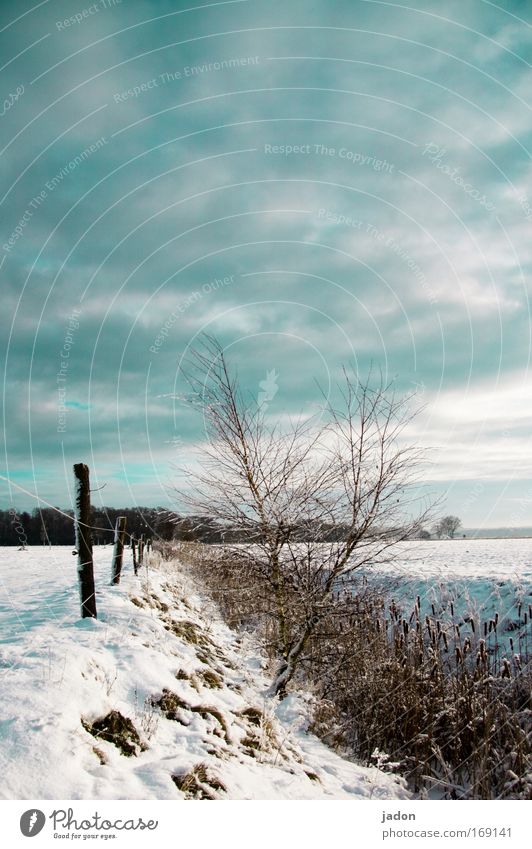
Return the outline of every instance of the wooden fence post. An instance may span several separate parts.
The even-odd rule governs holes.
[[[80,463],[73,465],[76,487],[75,508],[76,512],[75,517],[76,547],[78,555],[78,573],[82,618],[97,618],[93,564],[91,531],[90,524],[90,494],[89,469],[87,465]]]
[[[136,539],[132,535],[131,540],[131,546],[133,562],[134,574],[137,575],[138,573],[137,552],[136,543]]]
[[[138,542],[138,559],[139,565],[143,565],[144,547],[144,537],[142,534]]]
[[[126,517],[121,516],[116,518],[114,545],[112,563],[112,584],[119,584],[120,582],[121,572],[123,560],[124,541],[126,526]]]

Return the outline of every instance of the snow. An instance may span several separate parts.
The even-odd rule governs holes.
[[[69,548],[0,549],[0,773],[3,779],[0,796],[9,799],[183,799],[186,795],[170,777],[196,772],[205,791],[218,799],[409,799],[402,779],[342,759],[308,731],[311,696],[292,694],[280,703],[266,696],[268,684],[264,663],[251,638],[232,633],[175,562],[168,564],[150,554],[149,565],[134,576],[130,556],[125,554],[121,584],[110,585],[112,547],[95,547],[95,572],[98,619],[80,619],[76,559]],[[132,721],[145,748],[128,758],[111,742],[92,736],[85,726],[115,710]],[[176,719],[170,719],[155,704],[165,691],[169,691],[181,700]]]
[[[488,649],[497,647],[501,653],[511,654],[510,637],[514,645],[514,651],[524,656],[532,653],[532,635],[530,618],[524,623],[524,615],[532,604],[532,539],[448,540],[404,543],[400,545],[392,562],[362,570],[358,574],[355,586],[360,586],[359,580],[366,578],[370,586],[381,588],[388,602],[393,599],[409,617],[418,595],[421,601],[420,610],[422,619],[426,616],[457,624],[466,635],[470,633],[470,620],[474,619],[477,635],[482,635],[481,627],[498,613],[499,627],[488,638]]]

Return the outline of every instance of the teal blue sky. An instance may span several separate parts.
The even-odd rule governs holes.
[[[532,6],[526,2],[427,2],[244,0],[212,3],[135,0],[4,2],[0,10],[2,65],[0,269],[2,300],[4,450],[0,506],[35,507],[35,498],[69,507],[72,462],[87,461],[104,504],[172,504],[167,485],[203,435],[201,423],[176,397],[184,391],[179,366],[203,331],[219,337],[250,396],[265,404],[272,419],[315,412],[322,401],[317,386],[334,387],[344,363],[352,363],[364,375],[373,363],[404,392],[416,392],[423,411],[410,426],[409,437],[432,450],[425,482],[467,526],[530,525],[532,516],[530,283],[532,259]]]

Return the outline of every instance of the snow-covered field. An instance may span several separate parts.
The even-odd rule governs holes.
[[[310,711],[306,696],[290,696],[279,705],[265,698],[267,682],[261,658],[249,638],[238,637],[217,618],[216,613],[179,569],[152,556],[150,568],[136,578],[127,557],[120,586],[110,586],[111,547],[94,549],[99,620],[80,620],[75,557],[67,547],[0,550],[0,764],[3,798],[109,799],[134,798],[178,799],[193,796],[238,799],[408,798],[401,779],[342,760],[306,731]],[[419,595],[423,613],[450,620],[466,631],[472,616],[479,627],[498,613],[497,641],[502,652],[508,652],[512,637],[515,651],[531,651],[530,622],[523,621],[532,599],[532,540],[466,540],[404,544],[393,562],[365,572],[365,580],[378,586],[408,613]],[[127,738],[135,753],[128,757],[112,742],[89,733],[90,724],[116,710],[132,723],[139,739]]]
[[[270,799],[379,799],[409,798],[402,781],[373,768],[367,769],[341,759],[306,731],[309,708],[305,696],[290,696],[279,705],[266,699],[263,662],[251,643],[231,632],[178,569],[152,556],[150,568],[135,578],[127,558],[120,586],[109,586],[111,547],[95,548],[98,620],[80,620],[75,558],[69,548],[0,549],[0,796],[9,799],[177,799],[191,798]],[[88,729],[112,712],[123,717],[109,740],[104,728],[96,738]]]
[[[388,601],[394,600],[409,617],[418,595],[421,601],[421,617],[427,615],[457,624],[466,633],[473,618],[477,634],[483,634],[483,626],[498,615],[497,631],[488,632],[488,648],[497,645],[501,653],[510,653],[512,649],[522,655],[532,654],[532,624],[529,610],[532,603],[532,539],[495,539],[464,540],[451,540],[403,543],[399,545],[393,561],[360,573],[366,577],[370,585],[381,587]]]

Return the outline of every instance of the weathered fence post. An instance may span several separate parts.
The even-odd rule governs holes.
[[[131,546],[133,562],[134,574],[137,575],[138,573],[137,552],[136,543],[136,539],[132,535],[131,540]]]
[[[112,584],[119,584],[120,582],[121,572],[123,560],[123,554],[126,523],[126,517],[121,516],[116,518],[114,545],[112,563]]]
[[[142,534],[138,542],[138,559],[139,565],[143,565],[144,547],[144,537]]]
[[[78,576],[80,592],[81,610],[82,618],[97,618],[93,565],[92,546],[90,523],[90,494],[89,469],[87,465],[80,463],[73,466],[76,481],[75,500],[75,519],[76,547],[78,555]]]

